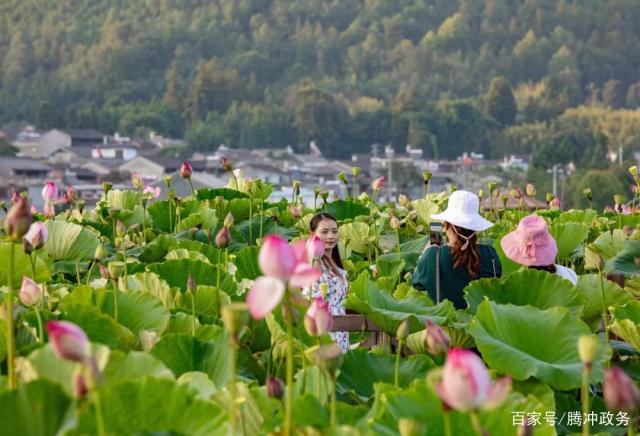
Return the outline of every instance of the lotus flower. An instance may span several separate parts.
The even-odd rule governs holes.
[[[41,291],[37,283],[28,277],[23,275],[23,279],[19,294],[19,298],[22,303],[23,304],[28,307],[34,306],[40,302],[42,295]]]
[[[215,243],[218,248],[223,248],[227,247],[231,239],[231,236],[228,227],[224,226],[223,226],[217,234],[215,238]]]
[[[290,204],[288,207],[289,212],[294,219],[298,219],[301,217],[301,213],[300,208]]]
[[[430,319],[426,323],[426,347],[430,354],[437,355],[447,352],[451,344],[451,340],[447,332],[443,330],[440,326],[434,323]]]
[[[28,206],[27,201],[24,197],[18,196],[6,216],[4,221],[5,227],[5,233],[11,237],[15,241],[20,241],[27,232],[32,222],[32,216]]]
[[[372,187],[374,191],[377,191],[383,188],[384,186],[385,181],[385,177],[384,176],[380,176],[372,182]]]
[[[293,287],[299,288],[313,284],[321,275],[320,270],[311,266],[308,262],[301,261],[287,241],[276,235],[269,235],[264,238],[264,242],[259,253],[259,266],[264,275],[257,278],[247,296],[247,302],[250,313],[254,319],[262,319],[278,305],[284,295],[286,283]]]
[[[511,387],[511,377],[505,377],[492,384],[489,374],[482,360],[473,352],[465,349],[455,348],[449,351],[444,367],[441,382],[436,385],[436,391],[444,403],[448,406],[459,411],[469,411],[481,408],[486,409],[494,408],[501,404],[507,396]]]
[[[316,235],[311,236],[306,243],[306,249],[308,258],[312,261],[323,257],[325,250],[323,241]]]
[[[57,184],[52,181],[48,181],[43,188],[42,192],[42,196],[43,198],[46,202],[54,200],[58,197],[58,191]]]
[[[183,161],[181,166],[180,169],[180,177],[184,179],[190,179],[193,172],[193,168],[189,162],[185,160],[186,161]]]
[[[640,391],[629,376],[621,369],[617,367],[612,367],[604,370],[603,390],[603,394],[606,405],[609,410],[618,411],[624,411],[631,412],[640,408]]]
[[[27,232],[23,237],[23,241],[28,244],[32,249],[38,249],[42,247],[46,241],[48,236],[47,228],[45,224],[41,222],[33,222]]]
[[[315,297],[307,310],[304,320],[305,330],[312,336],[320,336],[330,331],[332,326],[332,316],[330,311],[328,302],[321,297]]]
[[[137,172],[132,174],[132,184],[135,188],[140,189],[141,189],[145,186],[144,185],[139,174]]]
[[[91,357],[90,350],[90,344],[85,333],[80,327],[73,323],[66,321],[48,321],[46,326],[51,346],[54,353],[58,357],[65,360],[82,363],[86,362]]]
[[[155,199],[159,198],[159,197],[161,193],[161,189],[160,187],[156,187],[154,188],[150,186],[146,186],[143,191],[143,193],[147,193],[150,197]]]
[[[229,172],[233,170],[233,166],[231,161],[225,157],[221,157],[220,160],[220,165],[222,169],[226,172]]]

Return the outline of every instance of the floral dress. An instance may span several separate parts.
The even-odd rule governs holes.
[[[345,315],[346,311],[344,305],[348,290],[348,282],[345,270],[339,268],[341,276],[337,276],[332,273],[325,264],[321,262],[321,267],[322,273],[317,282],[312,285],[310,297],[315,297],[322,296],[322,292],[320,288],[320,283],[328,283],[328,289],[326,299],[328,301],[330,310],[332,315]],[[349,351],[349,334],[345,331],[339,332],[330,332],[330,335],[339,346],[343,352]],[[309,288],[305,288],[303,292],[305,296],[309,297]]]

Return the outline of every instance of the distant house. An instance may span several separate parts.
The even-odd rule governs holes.
[[[42,185],[47,179],[51,175],[52,167],[30,159],[15,157],[0,157],[0,198],[6,198],[13,192],[25,189],[32,185]]]
[[[48,146],[58,145],[62,147],[70,148],[77,147],[92,147],[103,142],[105,135],[93,129],[67,129],[65,130],[53,129],[41,135],[40,140],[40,144]]]
[[[214,175],[201,172],[193,172],[191,179],[194,189],[208,188],[213,189],[226,187],[228,181],[215,176]],[[188,181],[180,177],[179,172],[174,172],[170,174],[172,188],[180,198],[191,194],[191,187]],[[150,186],[156,186],[161,188],[161,197],[166,199],[167,187],[163,180],[160,180],[150,183]]]
[[[121,142],[113,141],[105,141],[106,143],[95,145],[91,152],[91,157],[94,159],[120,159],[124,161],[129,161],[138,156],[139,144],[134,141]]]
[[[155,162],[149,158],[144,156],[138,156],[125,162],[118,167],[119,172],[132,174],[137,172],[143,180],[149,182],[156,180],[160,180],[165,173],[165,167],[162,165]]]

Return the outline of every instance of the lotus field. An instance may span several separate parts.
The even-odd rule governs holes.
[[[494,207],[480,211],[496,225],[480,234],[481,241],[499,250],[503,277],[472,281],[465,289],[466,310],[456,310],[448,299],[436,305],[426,294],[411,287],[411,275],[428,240],[430,216],[445,209],[449,193],[429,193],[429,176],[424,174],[425,197],[381,204],[375,200],[385,183],[378,179],[367,194],[350,187],[348,198],[331,200],[317,189],[313,204],[301,204],[295,182],[292,198],[270,203],[271,184],[244,178],[225,161],[231,177],[227,188],[194,190],[187,198],[176,197],[167,178],[168,199],[158,199],[158,192],[134,176],[132,189],[119,190],[105,183],[103,196],[94,209],[88,210],[70,186],[62,196],[54,182],[44,187],[45,213],[32,210],[29,199],[15,194],[5,216],[0,247],[0,373],[0,435],[148,434],[222,435],[229,434],[475,435],[635,434],[640,398],[640,215],[620,204],[611,211],[579,210],[561,211],[551,195],[548,210],[505,209],[495,185],[491,184],[484,195]],[[339,247],[350,285],[345,307],[379,328],[374,346],[368,326],[350,333],[351,350],[343,354],[328,334],[333,320],[322,299],[307,300],[300,290],[320,277],[313,263],[313,241],[308,242],[310,217],[321,211],[329,212],[339,220]],[[530,212],[544,216],[558,245],[558,262],[578,272],[577,285],[549,272],[523,268],[504,257],[498,241]]]

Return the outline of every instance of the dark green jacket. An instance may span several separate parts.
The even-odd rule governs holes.
[[[453,268],[453,258],[450,247],[444,246],[439,249],[440,255],[440,301],[447,299],[453,302],[456,309],[463,309],[467,307],[463,290],[472,279],[464,267]],[[412,285],[417,289],[427,291],[431,299],[436,303],[436,256],[437,248],[433,245],[423,252],[418,262],[412,278]],[[494,277],[494,264],[495,266],[495,276],[500,277],[502,273],[500,261],[495,249],[490,246],[479,244],[480,258],[480,272],[476,278]]]

